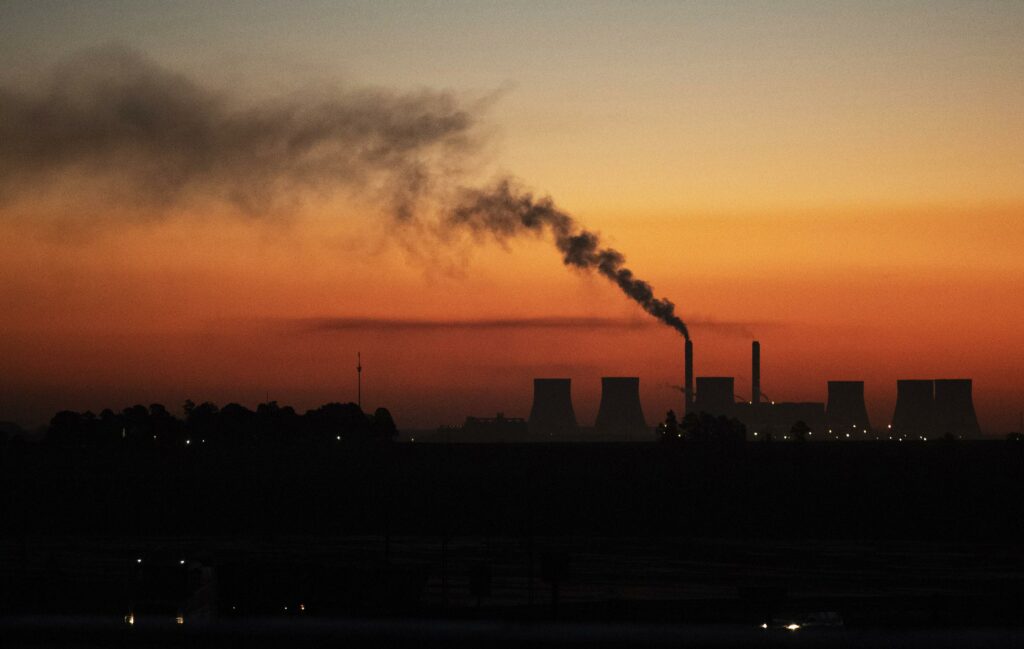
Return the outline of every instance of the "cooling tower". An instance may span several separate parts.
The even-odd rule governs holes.
[[[685,346],[684,388],[685,412],[687,414],[693,411],[694,400],[693,369],[693,348],[692,341],[686,339]]]
[[[734,410],[734,377],[696,377],[696,394],[694,404],[694,411],[706,413],[717,416],[721,415],[733,416]]]
[[[828,399],[826,409],[826,416],[827,426],[836,434],[848,432],[855,430],[860,433],[864,430],[871,431],[864,395],[864,381],[828,381]]]
[[[934,405],[934,380],[897,380],[897,401],[892,420],[892,429],[899,434],[914,436],[931,434],[933,427]]]
[[[534,436],[551,436],[570,435],[577,432],[577,424],[571,400],[571,380],[567,378],[534,378],[534,395],[528,425],[530,434]]]
[[[973,404],[971,379],[939,379],[934,382],[935,391],[933,429],[936,434],[943,435],[950,433],[959,437],[971,437],[980,435],[980,430]]]
[[[600,433],[631,436],[635,434],[642,436],[649,432],[643,414],[639,394],[639,377],[602,377],[602,393],[597,418],[595,424],[595,430]]]

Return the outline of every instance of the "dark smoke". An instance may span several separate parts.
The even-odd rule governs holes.
[[[0,87],[0,200],[43,196],[67,203],[66,212],[89,215],[89,198],[99,203],[99,214],[150,216],[211,202],[231,205],[244,214],[262,216],[291,211],[307,196],[328,193],[339,187],[378,193],[402,228],[391,228],[397,234],[414,237],[422,249],[436,241],[427,199],[444,202],[449,184],[479,144],[473,116],[448,93],[397,94],[379,90],[347,91],[325,96],[292,98],[241,106],[128,50],[110,47],[87,52],[62,66],[35,91]],[[490,190],[467,190],[453,210],[441,210],[440,232],[462,227],[503,240],[525,233],[550,233],[566,265],[604,275],[647,312],[688,338],[687,328],[668,299],[656,298],[649,283],[635,277],[619,251],[603,246],[598,235],[585,229],[547,198],[536,199],[505,181]]]
[[[472,116],[449,94],[429,92],[397,94],[381,90],[362,90],[300,96],[242,106],[127,49],[108,47],[86,52],[63,64],[35,89],[0,87],[0,199],[37,196],[40,191],[55,192],[54,185],[69,177],[86,179],[74,189],[90,188],[100,202],[141,206],[137,213],[148,216],[203,201],[225,203],[248,215],[263,216],[288,211],[310,195],[339,188],[379,191],[397,219],[412,219],[420,200],[474,142]],[[81,196],[67,199],[72,208],[80,207]]]
[[[467,190],[463,200],[451,213],[447,220],[449,226],[467,228],[479,237],[492,236],[500,242],[527,232],[540,235],[546,232],[550,233],[566,265],[589,271],[595,271],[612,281],[628,296],[654,317],[673,328],[689,340],[689,335],[686,325],[675,313],[675,305],[667,299],[655,297],[652,287],[646,282],[635,277],[632,271],[625,267],[625,256],[611,248],[603,247],[598,235],[581,227],[574,218],[557,208],[549,197],[534,199],[531,193],[517,190],[506,179],[490,190]]]

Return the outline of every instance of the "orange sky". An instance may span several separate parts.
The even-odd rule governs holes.
[[[823,400],[828,379],[865,379],[872,422],[883,426],[891,415],[897,378],[973,377],[981,426],[992,435],[1015,428],[1024,403],[1024,153],[1024,10],[1010,3],[846,4],[826,10],[816,4],[736,5],[657,3],[628,12],[614,3],[595,3],[589,11],[524,2],[516,9],[393,4],[387,10],[359,2],[226,8],[142,3],[116,16],[73,3],[42,16],[27,2],[0,7],[4,87],[29,87],[54,61],[130,33],[127,46],[241,103],[326,85],[445,89],[479,110],[482,145],[468,177],[473,180],[509,173],[557,202],[627,256],[631,268],[692,323],[699,375],[735,375],[739,396],[748,396],[750,335],[763,341],[763,390],[775,400]],[[682,342],[671,330],[653,325],[607,281],[566,270],[549,242],[526,238],[501,246],[460,241],[408,247],[409,231],[393,237],[372,198],[341,191],[305,197],[294,211],[269,218],[240,216],[216,201],[193,203],[158,215],[151,205],[106,201],[89,179],[57,175],[44,188],[0,202],[0,419],[37,425],[59,408],[95,409],[156,401],[175,406],[186,398],[253,405],[267,396],[303,408],[354,397],[354,353],[363,351],[366,402],[391,407],[401,427],[459,423],[467,414],[527,415],[533,376],[570,376],[579,420],[593,421],[603,375],[640,375],[644,412],[651,423],[682,400],[670,386],[681,382]],[[310,330],[304,319],[351,317],[417,321],[570,317],[611,318],[635,325],[600,329],[507,327]]]

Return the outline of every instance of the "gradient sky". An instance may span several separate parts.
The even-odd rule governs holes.
[[[1024,68],[1024,4],[1017,2],[752,2],[748,3],[610,2],[4,2],[0,1],[1,88],[31,88],[54,67],[98,46],[121,45],[242,104],[336,88],[446,91],[478,112],[482,141],[467,181],[511,174],[599,232],[692,324],[699,375],[736,375],[738,395],[749,396],[749,344],[753,335],[763,342],[763,390],[774,400],[823,400],[828,379],[864,379],[874,424],[889,423],[897,378],[972,377],[981,426],[993,435],[1015,428],[1024,401]],[[567,271],[549,242],[526,238],[504,247],[492,243],[413,246],[376,215],[372,199],[333,194],[305,202],[294,213],[254,219],[215,205],[157,215],[145,201],[97,211],[77,198],[82,181],[60,179],[0,205],[0,418],[37,425],[59,408],[95,409],[158,401],[174,407],[186,398],[253,405],[267,397],[302,407],[355,398],[354,353],[363,351],[366,405],[388,405],[401,427],[459,423],[466,414],[527,415],[534,376],[572,376],[578,418],[593,421],[603,375],[639,375],[648,421],[679,405],[683,342],[671,329],[657,326],[604,279]],[[555,318],[554,322],[488,322]]]

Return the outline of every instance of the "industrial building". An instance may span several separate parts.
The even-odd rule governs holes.
[[[602,391],[598,414],[595,424],[595,432],[608,436],[623,436],[627,439],[648,439],[650,431],[645,421],[639,395],[639,377],[602,377]]]

